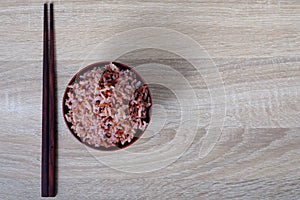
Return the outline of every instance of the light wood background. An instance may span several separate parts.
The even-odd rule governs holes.
[[[300,199],[300,23],[300,0],[237,0],[187,1],[94,1],[68,0],[55,2],[58,91],[58,193],[55,199]],[[179,158],[170,164],[151,172],[132,173],[116,169],[100,161],[95,157],[108,156],[102,152],[91,152],[71,136],[63,122],[61,111],[61,101],[64,89],[70,78],[81,66],[86,57],[96,45],[117,33],[141,27],[162,27],[177,31],[190,37],[199,43],[207,52],[209,57],[192,58],[199,61],[209,60],[215,64],[221,76],[225,90],[225,101],[215,101],[214,106],[210,101],[209,90],[204,80],[205,74],[199,74],[186,60],[175,54],[149,49],[124,54],[117,60],[133,66],[155,62],[169,66],[177,70],[189,81],[201,104],[197,118],[200,125],[192,142]],[[9,1],[1,0],[0,5],[0,110],[0,199],[40,199],[40,193],[42,73],[42,27],[43,3],[37,0],[23,1]],[[127,150],[131,152],[151,152],[167,145],[176,137],[180,116],[180,109],[194,108],[190,103],[180,107],[175,95],[167,88],[157,84],[152,84],[152,93],[154,101],[153,120],[143,138]],[[209,129],[222,130],[222,134],[208,142],[215,145],[204,156],[200,156]],[[217,119],[214,127],[210,127],[211,107],[215,108]],[[138,158],[131,169],[147,162],[147,158]],[[189,139],[193,130],[185,130],[182,140]],[[177,81],[167,76],[164,79],[172,81],[183,91]],[[164,161],[157,155],[155,166]],[[110,155],[115,158],[121,155],[119,151]],[[134,162],[123,162],[124,158],[119,158],[124,166]],[[174,151],[170,156],[176,157],[178,152]],[[165,126],[159,131],[164,121]]]

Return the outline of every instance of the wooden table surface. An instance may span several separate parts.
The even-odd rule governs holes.
[[[300,199],[300,10],[300,0],[263,0],[161,1],[96,1],[68,0],[55,2],[56,35],[58,130],[58,191],[56,199]],[[2,0],[0,4],[0,128],[1,132],[0,147],[0,199],[40,199],[41,150],[42,42],[43,3],[37,0],[25,1],[8,1]],[[109,153],[94,151],[79,143],[67,130],[61,112],[61,100],[66,85],[74,73],[88,63],[113,59],[137,68],[149,83],[153,98],[153,114],[151,123],[143,137],[126,150]]]

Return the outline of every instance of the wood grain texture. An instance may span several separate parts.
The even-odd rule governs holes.
[[[296,0],[289,0],[195,1],[94,1],[66,0],[68,1],[55,1],[57,77],[58,86],[57,105],[59,113],[58,122],[58,193],[55,199],[300,199],[300,193],[300,19],[300,2]],[[155,70],[144,75],[149,79],[154,103],[152,122],[144,136],[127,150],[130,154],[153,152],[164,147],[178,139],[178,147],[173,153],[168,150],[142,158],[137,156],[136,160],[126,160],[126,156],[120,158],[124,171],[115,169],[103,161],[109,155],[102,152],[95,152],[83,146],[68,132],[60,113],[62,95],[69,80],[80,68],[83,62],[88,62],[87,57],[98,44],[116,34],[141,27],[159,27],[171,29],[190,37],[201,45],[207,51],[207,56],[192,57],[187,60],[173,53],[155,49],[143,49],[126,53],[116,60],[135,67],[150,63],[168,66],[175,70],[190,83],[190,88],[185,88],[183,79],[176,79],[167,75],[170,71],[162,69],[159,75]],[[0,148],[0,199],[40,199],[40,182],[42,90],[42,47],[43,5],[40,1],[34,0],[26,2],[18,1],[1,1],[0,6],[0,20],[2,27],[0,31],[0,127],[1,131]],[[191,114],[199,125],[197,130],[184,130],[179,133],[182,111],[191,110],[195,108],[192,104],[181,105],[175,93],[188,95],[184,102],[198,102],[195,110]],[[220,74],[225,96],[220,95],[212,103],[210,91],[206,78],[214,77],[209,72],[212,61]],[[147,164],[163,167],[152,172],[134,173],[125,172],[136,168],[138,172]],[[214,144],[204,157],[199,157],[206,142]],[[199,74],[190,61],[202,63],[204,73]],[[208,130],[215,131],[222,130],[221,134],[214,138],[207,135]],[[163,79],[165,84],[174,84],[178,90],[173,91],[160,83]],[[177,150],[189,141],[192,143],[180,155]],[[108,50],[112,52],[122,46],[130,45],[125,42]],[[110,155],[112,159],[117,159],[122,153],[118,152]],[[177,158],[170,165],[162,166],[171,158]],[[215,91],[222,91],[216,80]],[[214,123],[211,127],[212,108],[214,112]],[[161,159],[165,155],[169,156]]]

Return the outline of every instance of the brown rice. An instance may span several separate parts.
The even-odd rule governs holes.
[[[110,147],[123,145],[132,141],[137,131],[144,131],[148,125],[147,118],[151,103],[148,86],[143,83],[137,76],[134,71],[121,69],[114,64],[110,63],[104,67],[96,67],[81,74],[68,88],[67,96],[65,101],[68,111],[65,115],[65,119],[71,124],[71,128],[81,141],[95,147]]]

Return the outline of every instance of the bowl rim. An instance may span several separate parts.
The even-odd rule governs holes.
[[[147,128],[151,120],[152,114],[152,98],[150,89],[148,85],[141,75],[132,68],[125,64],[119,62],[111,61],[99,61],[101,62],[96,62],[88,65],[84,67],[75,73],[70,80],[65,88],[62,100],[62,112],[65,124],[73,136],[81,143],[93,149],[99,150],[101,151],[108,152],[120,150],[124,149],[130,146],[134,143],[143,135]],[[143,84],[148,86],[148,92],[151,105],[150,106],[147,112],[148,113],[149,121],[146,127],[143,131],[137,131],[137,133],[135,133],[133,138],[130,142],[130,143],[126,142],[124,145],[120,145],[108,147],[100,146],[98,147],[94,146],[82,141],[80,137],[72,130],[70,125],[71,123],[66,120],[65,114],[67,113],[66,110],[68,111],[69,110],[65,104],[65,99],[66,101],[67,94],[70,89],[67,87],[70,86],[75,81],[78,76],[91,69],[98,66],[105,67],[103,66],[107,65],[111,63],[114,64],[118,67],[120,68],[127,69],[134,72],[134,73]]]

